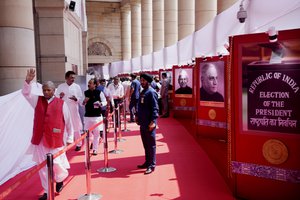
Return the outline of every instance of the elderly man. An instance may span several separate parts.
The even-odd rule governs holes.
[[[180,70],[178,77],[178,83],[180,87],[175,91],[175,94],[192,94],[192,88],[188,86],[188,84],[189,78],[186,70],[182,69],[183,70]]]
[[[201,81],[200,96],[200,100],[207,101],[224,102],[224,99],[222,95],[217,91],[218,87],[218,73],[215,65],[211,63],[205,63],[202,68],[201,71]]]
[[[50,153],[54,154],[60,151],[65,147],[65,133],[64,135],[65,129],[69,135],[67,139],[67,143],[73,143],[73,137],[73,130],[71,118],[68,106],[64,101],[54,96],[55,87],[54,83],[50,81],[44,83],[42,87],[43,92],[43,96],[36,96],[31,94],[31,87],[30,83],[35,77],[35,69],[29,69],[27,74],[23,88],[22,93],[26,99],[34,109],[34,114],[33,133],[31,141],[30,151],[32,152],[34,161],[40,164],[46,159],[46,154]],[[63,187],[63,181],[68,175],[68,169],[70,165],[64,152],[58,157],[54,159],[54,180],[57,182],[56,187],[56,192],[60,192]],[[44,190],[44,194],[38,200],[46,200],[48,191],[47,169],[44,166],[39,172],[40,179]]]

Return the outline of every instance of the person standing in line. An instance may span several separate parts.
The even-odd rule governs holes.
[[[162,116],[160,117],[165,118],[169,117],[169,113],[168,96],[168,92],[170,83],[168,77],[167,79],[167,75],[164,71],[164,73],[162,73],[162,81],[161,88],[160,92],[162,100]]]
[[[73,129],[71,117],[69,109],[66,103],[59,98],[55,97],[55,87],[54,83],[50,81],[43,83],[42,88],[43,92],[43,96],[31,95],[31,82],[35,76],[35,70],[33,69],[28,70],[22,91],[22,94],[34,109],[33,130],[29,152],[33,154],[33,160],[39,164],[45,161],[47,153],[55,154],[63,149],[65,145],[65,141],[69,144],[73,142]],[[63,188],[63,182],[69,174],[68,170],[70,166],[65,152],[53,160],[54,179],[56,182],[56,192],[60,193]],[[45,193],[38,200],[46,200],[48,195],[48,182],[46,165],[39,171],[40,180]],[[66,139],[64,133],[65,131],[69,134]]]
[[[129,122],[131,123],[135,121],[134,118],[135,115],[137,111],[137,107],[138,101],[140,94],[140,81],[137,80],[135,74],[130,74],[132,80],[130,88],[130,102],[129,106],[130,116],[130,120]]]
[[[217,91],[218,89],[218,73],[217,69],[215,65],[211,63],[207,63],[203,65],[201,71],[201,81],[200,96],[200,100],[207,101],[224,102],[224,97]]]
[[[72,122],[73,123],[74,133],[71,133],[74,135],[75,139],[76,140],[81,137],[81,133],[79,132],[83,129],[82,122],[80,117],[79,110],[80,103],[82,100],[82,91],[79,85],[74,82],[76,77],[76,73],[72,71],[67,71],[65,74],[65,83],[60,84],[56,90],[55,95],[65,101],[68,106],[70,110]],[[76,145],[75,151],[79,151],[80,150],[82,145],[82,141]]]
[[[96,90],[100,90],[98,91],[103,92],[104,95],[106,99],[110,97],[109,96],[106,86],[106,80],[104,79],[96,79],[97,81]],[[106,117],[106,112],[107,106],[103,106],[102,109],[101,113],[103,117]]]
[[[153,172],[156,166],[156,127],[158,115],[158,96],[156,92],[150,85],[152,81],[152,75],[146,74],[141,74],[140,79],[143,90],[140,95],[138,103],[138,110],[136,120],[137,124],[140,125],[140,132],[143,145],[145,152],[145,162],[141,165],[136,166],[141,169],[146,168],[145,174],[149,174]]]
[[[123,78],[122,84],[124,88],[124,101],[126,101],[125,113],[130,113],[129,109],[130,95],[131,78],[130,76],[128,77]]]
[[[97,82],[95,79],[91,79],[88,83],[88,90],[84,91],[85,98],[83,102],[84,107],[85,105],[84,125],[86,130],[87,130],[95,124],[103,120],[102,114],[102,107],[107,105],[106,97],[105,97],[104,93],[98,90],[96,90],[96,86]],[[93,137],[92,147],[93,151],[92,155],[97,155],[98,151],[99,142],[100,136],[100,132],[103,131],[103,123],[98,126],[92,131]]]
[[[113,110],[113,105],[116,109],[121,102],[122,104],[122,101],[124,97],[124,89],[120,81],[119,77],[114,77],[113,83],[108,86],[108,89],[113,99],[113,102],[111,102],[111,113]],[[115,122],[115,131],[117,131],[117,125],[119,124],[118,113],[120,111],[116,110],[116,117],[117,115]]]
[[[158,101],[159,111],[159,115],[162,115],[162,100],[160,92],[161,88],[161,84],[159,80],[159,75],[155,75],[154,78],[154,80],[156,84],[155,92],[156,91],[158,95]]]
[[[106,80],[104,79],[98,79],[97,77],[96,81],[97,80],[96,90],[98,90],[103,93],[105,97],[107,102],[109,101],[109,92],[106,87]],[[101,107],[101,113],[103,118],[106,118],[108,114],[107,111],[108,113],[107,109],[107,105]],[[100,131],[100,141],[103,137],[103,131]],[[108,126],[107,121],[105,121],[106,123],[106,127]]]

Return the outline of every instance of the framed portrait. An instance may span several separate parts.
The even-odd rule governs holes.
[[[193,70],[192,68],[188,68],[182,67],[180,68],[175,68],[174,71],[174,91],[175,97],[184,97],[191,98],[193,93]]]
[[[172,74],[172,70],[170,69],[168,70],[159,70],[159,76],[161,81],[162,79],[162,74],[165,73],[166,73],[167,77],[169,81],[169,90],[168,88],[169,91],[173,90],[173,84],[172,79],[173,81],[172,77],[173,78]]]
[[[203,106],[224,107],[224,90],[225,86],[224,69],[225,62],[222,60],[217,60],[219,61],[201,62],[200,65],[199,77],[200,84],[199,82],[200,88],[200,105]]]

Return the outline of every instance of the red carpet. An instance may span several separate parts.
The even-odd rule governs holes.
[[[144,152],[138,129],[139,127],[135,124],[127,124],[127,128],[132,131],[122,133],[123,137],[127,141],[118,143],[118,148],[124,151],[119,154],[109,154],[109,160],[108,165],[117,169],[115,172],[105,173],[98,173],[97,169],[104,167],[103,156],[103,145],[100,145],[100,153],[96,156],[92,156],[91,191],[93,193],[102,195],[101,199],[114,200],[145,200],[143,199],[164,200],[169,199],[197,200],[201,199],[208,200],[232,200],[234,199],[224,180],[201,147],[181,124],[176,119],[170,118],[166,118],[158,120],[157,139],[157,166],[154,173],[148,175],[144,175],[144,170],[137,169],[136,165],[144,163]],[[56,200],[73,200],[86,193],[86,181],[84,157],[84,151],[76,152],[72,150],[67,153],[71,166],[69,178],[65,182],[65,187],[62,192],[55,197]],[[33,200],[38,198],[42,191],[38,175],[36,175],[18,188],[5,199],[12,199]],[[109,133],[109,150],[113,149],[112,133]],[[0,187],[0,192],[7,188],[8,182]],[[11,179],[9,182],[15,181]]]

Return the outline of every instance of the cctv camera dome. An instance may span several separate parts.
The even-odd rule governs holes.
[[[237,18],[239,19],[240,23],[244,23],[246,18],[247,18],[247,12],[241,7],[237,14]]]
[[[244,23],[245,22],[245,18],[239,18],[239,22],[242,23]]]

